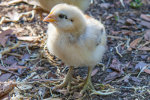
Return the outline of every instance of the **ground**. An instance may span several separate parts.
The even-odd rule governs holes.
[[[78,90],[74,92],[69,92],[65,89],[60,89],[53,92],[53,87],[61,82],[66,74],[68,69],[63,62],[57,58],[49,55],[44,47],[44,42],[46,38],[47,23],[43,22],[38,14],[35,14],[33,20],[29,19],[33,16],[32,15],[21,17],[18,21],[14,21],[14,19],[17,19],[20,14],[25,12],[32,11],[33,6],[25,3],[21,3],[15,4],[8,6],[0,5],[0,10],[1,14],[0,17],[1,21],[0,32],[0,62],[0,97],[16,100],[25,99],[33,100],[40,99],[38,100],[50,98],[46,100],[74,100],[78,99],[89,100],[149,100],[150,98],[150,4],[149,0],[142,0],[142,5],[138,7],[133,7],[132,3],[135,3],[134,0],[124,0],[125,7],[121,4],[120,0],[105,0],[105,2],[102,0],[94,0],[94,5],[93,3],[85,13],[101,21],[105,26],[107,33],[108,37],[107,50],[103,58],[102,62],[93,69],[92,76],[92,81],[97,91],[103,92],[105,94],[94,94],[93,95],[91,91],[87,91],[84,95],[80,95]],[[87,68],[81,67],[83,68],[76,68],[73,76],[79,80],[85,78],[87,72]],[[9,20],[2,22],[3,17],[10,19]],[[9,0],[0,1],[1,4]],[[45,12],[43,15],[44,16],[48,15]],[[20,42],[17,40],[23,40]]]

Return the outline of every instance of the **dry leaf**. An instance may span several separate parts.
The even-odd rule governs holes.
[[[11,71],[10,71],[5,67],[4,66],[0,66],[0,70],[5,71],[3,72],[8,72],[12,74],[19,75],[17,76],[21,75],[15,72]]]
[[[139,62],[137,65],[136,63],[135,69],[140,69],[140,70],[144,68],[147,64],[144,62],[143,61]]]
[[[11,82],[0,82],[0,97],[1,97],[8,94],[10,91],[11,93],[11,89],[12,91],[16,85],[15,83]]]
[[[24,69],[28,67],[24,66],[18,66],[17,63],[13,63],[15,64],[10,65],[12,66],[6,67],[9,71],[18,71],[20,69]]]
[[[150,22],[145,21],[141,21],[140,23],[141,25],[147,27],[145,28],[150,28]]]
[[[62,100],[62,98],[45,98],[47,99],[42,99],[45,100]]]
[[[57,75],[51,72],[48,73],[48,78],[51,78],[56,79],[57,77]]]
[[[150,15],[143,14],[142,13],[140,17],[145,20],[148,21],[150,21]]]
[[[122,75],[122,74],[117,72],[113,72],[109,74],[108,74],[106,78],[104,80],[105,82],[104,83],[106,84],[114,80]]]
[[[18,86],[19,89],[24,90],[28,90],[33,88],[33,86],[28,84],[20,84],[22,85]]]
[[[147,29],[144,35],[144,37],[146,40],[150,40],[150,29],[148,31]]]
[[[132,48],[136,48],[136,47],[138,44],[142,39],[143,38],[138,38],[134,40],[130,43],[130,47]]]
[[[114,70],[115,71],[123,73],[123,68],[125,68],[121,66],[124,65],[117,59],[113,59],[112,61],[112,65],[111,63],[110,68]]]
[[[93,76],[100,70],[97,68],[93,70],[91,74],[91,76]]]
[[[150,69],[144,69],[144,72],[148,74],[150,74]]]
[[[143,46],[145,47],[138,48],[138,50],[146,51],[150,51],[150,47]]]
[[[8,80],[11,76],[13,74],[9,73],[4,73],[6,74],[2,74],[0,77],[0,82],[3,82],[8,81]]]
[[[0,43],[4,48],[5,46],[5,45],[9,37],[7,35],[11,34],[13,31],[14,30],[9,29],[7,30],[1,32],[3,33],[0,33]]]
[[[74,100],[76,100],[82,97],[83,95],[79,92],[74,92],[73,95]]]
[[[8,57],[4,60],[5,65],[6,64],[11,65],[18,62],[17,61],[16,59],[18,59],[14,56],[10,56]]]
[[[146,5],[150,5],[150,0],[141,0],[142,3]]]
[[[132,25],[136,24],[135,21],[129,18],[126,20],[126,24],[128,25]]]

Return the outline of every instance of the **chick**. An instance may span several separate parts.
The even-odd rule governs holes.
[[[53,6],[57,5],[55,4],[64,3],[71,4],[77,6],[82,10],[84,11],[89,7],[90,3],[91,0],[35,0],[33,1],[37,1],[37,5],[44,9],[45,10],[49,12]]]
[[[65,64],[69,66],[69,70],[67,74],[63,83],[55,87],[55,89],[62,88],[66,86],[70,88],[72,77],[72,72],[74,67],[78,67],[87,66],[88,68],[88,74],[84,82],[74,87],[79,87],[83,86],[83,88],[80,93],[84,93],[88,88],[89,86],[91,89],[95,89],[94,88],[91,81],[91,73],[94,66],[101,61],[103,55],[106,50],[106,40],[107,42],[105,29],[103,24],[93,18],[85,16],[82,11],[78,8],[72,5],[64,4],[59,4],[55,6],[54,6],[51,11],[49,15],[45,17],[43,21],[51,23],[48,26],[47,35],[48,33],[47,47],[50,53],[54,54],[56,56],[62,60]]]
[[[93,0],[13,0],[9,2],[7,2],[4,4],[2,5],[9,5],[18,3],[23,2],[27,3],[31,5],[39,6],[40,7],[47,12],[49,12],[53,6],[55,6],[57,4],[64,3],[71,4],[77,6],[82,10],[84,11],[87,10],[87,9],[92,2],[93,4]]]

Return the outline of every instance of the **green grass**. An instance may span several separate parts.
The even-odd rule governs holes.
[[[142,6],[143,5],[141,1],[142,0],[134,0],[130,3],[130,7],[134,8],[138,8]]]

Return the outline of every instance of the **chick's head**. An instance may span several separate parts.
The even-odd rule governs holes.
[[[54,25],[55,25],[56,28],[62,31],[69,32],[76,31],[76,32],[84,30],[85,28],[86,23],[84,15],[80,9],[74,6],[66,4],[59,4],[55,6],[54,6],[50,12],[50,13],[46,18],[45,16],[44,21],[49,22],[50,22]]]

